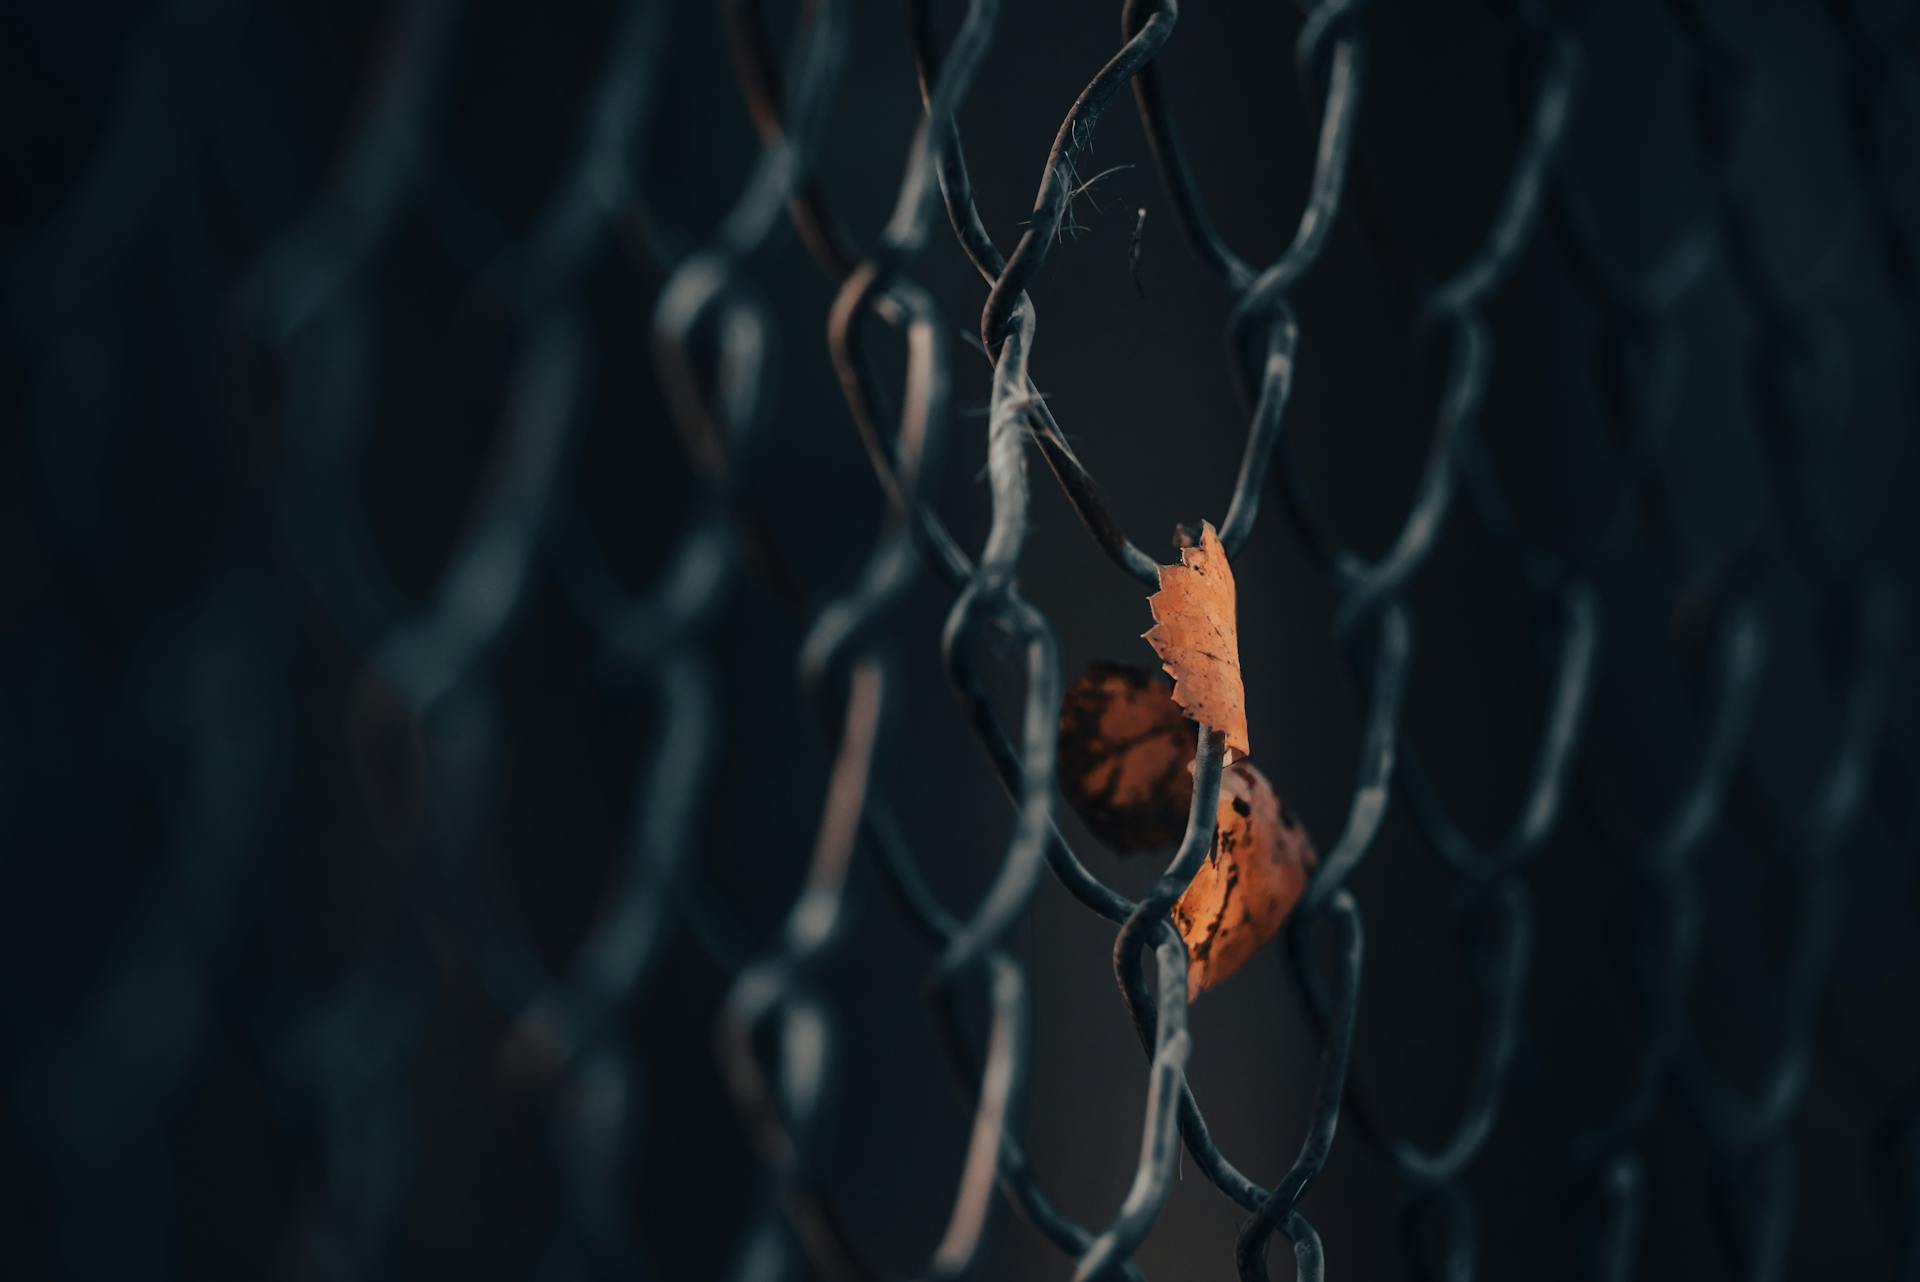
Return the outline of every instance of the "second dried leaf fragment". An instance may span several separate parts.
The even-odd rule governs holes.
[[[1309,836],[1256,767],[1244,761],[1224,770],[1213,849],[1173,909],[1172,919],[1189,951],[1188,1002],[1235,973],[1277,933],[1304,891],[1309,873],[1317,866],[1318,854]]]

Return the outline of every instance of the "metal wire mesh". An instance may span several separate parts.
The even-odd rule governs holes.
[[[1266,1278],[1277,1234],[1303,1279],[1341,1272],[1309,1216],[1343,1117],[1402,1192],[1368,1214],[1407,1226],[1417,1266],[1447,1279],[1483,1273],[1483,1242],[1501,1231],[1472,1177],[1500,1122],[1523,1048],[1538,925],[1534,866],[1566,823],[1613,620],[1603,583],[1625,572],[1673,597],[1696,645],[1699,714],[1657,804],[1626,805],[1594,784],[1593,820],[1631,872],[1637,926],[1613,962],[1643,1003],[1645,1046],[1631,1082],[1558,1106],[1582,1131],[1556,1172],[1583,1229],[1548,1274],[1675,1276],[1645,1243],[1644,1143],[1673,1095],[1717,1157],[1734,1261],[1744,1277],[1782,1277],[1794,1258],[1796,1124],[1820,1051],[1823,1015],[1861,829],[1911,851],[1910,767],[1887,723],[1902,687],[1904,560],[1897,538],[1848,538],[1809,477],[1867,355],[1858,322],[1769,263],[1766,205],[1742,167],[1764,96],[1733,12],[1672,0],[1665,37],[1685,52],[1707,197],[1633,270],[1621,270],[1580,174],[1562,161],[1590,67],[1577,5],[1508,5],[1525,93],[1502,184],[1436,195],[1486,210],[1476,249],[1437,274],[1408,266],[1404,221],[1357,159],[1374,74],[1366,0],[1304,5],[1294,55],[1304,108],[1318,122],[1310,182],[1288,244],[1270,263],[1247,259],[1217,231],[1205,179],[1188,159],[1160,63],[1179,50],[1180,5],[1128,0],[1112,58],[1072,98],[1018,238],[995,237],[975,199],[960,122],[995,42],[1019,39],[1026,14],[997,0],[969,0],[946,35],[928,0],[907,5],[921,109],[890,218],[859,239],[837,217],[819,162],[859,16],[845,0],[813,0],[782,55],[755,0],[721,5],[741,85],[762,149],[723,216],[702,224],[657,154],[689,125],[666,99],[676,43],[695,20],[660,0],[629,0],[595,37],[597,69],[567,161],[523,231],[460,188],[438,151],[460,15],[444,0],[414,0],[392,16],[349,142],[321,197],[255,254],[222,306],[231,320],[199,357],[273,381],[281,450],[194,604],[155,632],[133,677],[147,723],[99,708],[163,762],[154,864],[118,919],[94,923],[98,953],[70,1011],[15,997],[11,1090],[24,1145],[46,1166],[62,1265],[77,1276],[170,1276],[168,1131],[238,1009],[315,1121],[324,1207],[306,1245],[343,1277],[396,1273],[414,1188],[415,1073],[437,1001],[469,980],[499,1014],[503,1071],[538,1080],[555,1190],[544,1268],[556,1276],[649,1276],[630,1206],[652,1057],[697,1055],[711,1039],[761,1175],[725,1270],[731,1278],[870,1278],[889,1272],[840,1209],[824,1152],[852,993],[835,990],[825,968],[860,930],[849,886],[863,859],[926,951],[927,1008],[971,1122],[951,1167],[951,1213],[913,1277],[993,1276],[987,1227],[1005,1209],[1027,1221],[1082,1279],[1144,1276],[1134,1259],[1177,1181],[1183,1158],[1234,1207],[1241,1278]],[[1222,743],[1204,729],[1187,833],[1164,873],[1136,900],[1101,880],[1057,821],[1053,784],[1062,659],[1052,622],[1021,590],[1035,450],[1101,554],[1149,591],[1157,562],[1108,506],[1035,374],[1048,357],[1034,297],[1093,182],[1097,124],[1130,85],[1166,201],[1230,305],[1227,368],[1245,408],[1244,447],[1218,519],[1223,545],[1289,539],[1331,587],[1298,628],[1331,630],[1364,702],[1352,788],[1324,859],[1288,932],[1288,965],[1322,1051],[1297,1155],[1248,1151],[1209,1126],[1188,1075],[1185,947],[1168,920],[1178,895],[1208,856]],[[111,325],[112,278],[166,211],[152,194],[244,111],[181,107],[183,70],[229,56],[193,5],[156,14],[132,43],[106,135],[55,218],[12,262],[17,314],[28,316],[41,520],[76,588],[7,666],[68,718],[90,714],[34,655],[86,625],[89,596],[137,533],[117,524],[96,474],[116,409],[95,394]],[[399,910],[407,923],[314,992],[238,977],[239,930],[298,768],[273,728],[294,714],[280,676],[290,644],[282,595],[252,540],[281,546],[361,667],[348,749],[383,840],[422,852]],[[606,890],[588,926],[560,952],[529,937],[478,863],[520,727],[499,689],[513,632],[541,593],[559,592],[593,635],[595,693],[643,708],[648,738]],[[506,418],[480,500],[428,587],[397,587],[362,494],[377,414],[384,265],[424,229],[472,291],[474,347],[505,356]],[[1294,447],[1299,291],[1351,221],[1409,307],[1417,350],[1378,358],[1440,365],[1425,465],[1383,551],[1345,544]],[[1528,766],[1511,821],[1493,841],[1468,832],[1402,717],[1416,656],[1414,589],[1446,531],[1471,521],[1549,659]],[[1048,878],[1114,928],[1113,969],[1149,1084],[1124,1197],[1080,1219],[1024,1149],[1025,1095],[1034,1048],[1028,965],[1016,940]],[[1401,806],[1456,889],[1456,918],[1479,1012],[1470,1080],[1450,1129],[1423,1144],[1353,1048],[1364,1001],[1359,871]],[[727,631],[756,612],[800,619],[798,677],[831,763],[798,893],[770,931],[742,917],[703,859],[731,744],[721,656]],[[1530,254],[1549,253],[1592,316],[1599,410],[1618,461],[1584,482],[1593,512],[1571,541],[1531,527],[1480,424],[1501,375],[1496,302]],[[575,484],[580,425],[591,415],[597,340],[589,296],[618,264],[651,284],[648,343],[691,488],[669,554],[648,585],[626,588]],[[977,900],[943,903],[889,794],[904,749],[902,650],[932,643],[903,625],[903,601],[930,580],[951,597],[939,646],[959,711],[1010,800],[994,872]],[[1863,227],[1910,386],[1920,317],[1900,140],[1912,129],[1913,19],[1834,0],[1824,18],[1845,58],[1858,223],[1822,227],[1808,257],[1856,253]],[[1719,832],[1777,851],[1778,875],[1793,887],[1755,1085],[1727,1075],[1689,1005],[1714,906],[1702,853]],[[1689,397],[1723,395],[1687,362],[1706,291],[1730,287],[1749,327],[1740,397],[1763,460],[1767,514],[1746,535],[1705,541],[1677,508],[1668,461]],[[887,515],[841,590],[809,583],[765,511],[767,434],[851,419]],[[1750,753],[1785,584],[1811,586],[1837,715],[1813,737],[1818,768],[1789,801]],[[779,389],[781,362],[809,358],[813,338],[784,332],[762,279],[789,230],[835,285],[820,318],[844,405],[802,412]],[[955,354],[991,364],[985,423],[990,524],[977,549],[947,527],[932,497],[957,435]],[[684,931],[730,978],[714,1029],[648,1026],[634,1016]],[[1892,1276],[1920,1278],[1920,1133],[1910,1108],[1891,1175]],[[976,336],[960,339],[953,299],[915,282],[942,218],[985,286]],[[1133,269],[1172,253],[1171,230],[1137,216]],[[411,806],[382,809],[393,759],[414,772]],[[194,229],[162,226],[169,261],[192,264]],[[208,291],[217,272],[179,268],[170,288]],[[49,751],[14,735],[5,757],[20,764]],[[53,762],[45,772],[90,776],[110,762]],[[11,816],[38,815],[29,786],[15,786]],[[1012,718],[1000,694],[1010,671],[1021,687]]]

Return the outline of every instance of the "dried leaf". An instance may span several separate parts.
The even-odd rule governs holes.
[[[1099,661],[1068,688],[1063,701],[1057,764],[1063,795],[1092,833],[1118,854],[1173,848],[1183,836],[1192,799],[1191,765],[1197,732],[1170,697],[1170,683],[1159,674],[1141,666]]]
[[[1182,548],[1180,565],[1159,567],[1160,590],[1148,598],[1156,625],[1143,635],[1162,659],[1164,668],[1175,680],[1172,697],[1190,718],[1225,732],[1227,765],[1250,754],[1237,637],[1236,596],[1232,571],[1213,525],[1203,522],[1198,546]]]
[[[1310,870],[1317,866],[1318,856],[1310,838],[1261,773],[1250,763],[1242,762],[1224,770],[1214,843],[1205,863],[1176,904],[1171,916],[1189,951],[1188,997],[1190,1002],[1237,971],[1276,934],[1303,893]]]

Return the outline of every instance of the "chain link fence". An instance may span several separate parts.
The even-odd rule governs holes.
[[[22,17],[22,175],[7,268],[14,418],[0,787],[8,886],[7,1138],[23,1277],[1127,1277],[1920,1275],[1920,929],[1908,664],[1920,320],[1912,134],[1920,119],[1920,16],[1899,5],[1321,3],[1273,14],[1128,0],[1118,16],[1064,6],[626,1],[544,16],[416,0],[373,14],[271,15],[217,2],[156,6],[108,34]],[[1090,657],[1132,657],[1175,525],[1206,518],[1236,561],[1261,762],[1325,853],[1271,963],[1188,1011],[1185,952],[1168,914],[1211,845],[1222,740],[1202,727],[1188,831],[1162,871],[1107,856],[1055,802],[1062,673]]]

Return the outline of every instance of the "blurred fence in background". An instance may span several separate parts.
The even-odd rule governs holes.
[[[1920,943],[1909,626],[1920,330],[1914,167],[1920,17],[1896,4],[1406,5],[1333,0],[1291,14],[953,4],[686,7],[634,0],[543,17],[423,0],[379,12],[265,15],[220,2],[163,5],[97,32],[72,14],[14,19],[19,150],[5,285],[13,336],[0,814],[7,897],[6,1139],[20,1277],[1384,1276],[1784,1277],[1795,1268],[1920,1279]],[[1171,906],[1207,851],[1222,762],[1203,732],[1188,836],[1153,875],[1115,862],[1054,803],[1062,667],[1134,650],[1175,525],[1206,518],[1236,561],[1258,757],[1324,851],[1271,975],[1190,1018]]]

